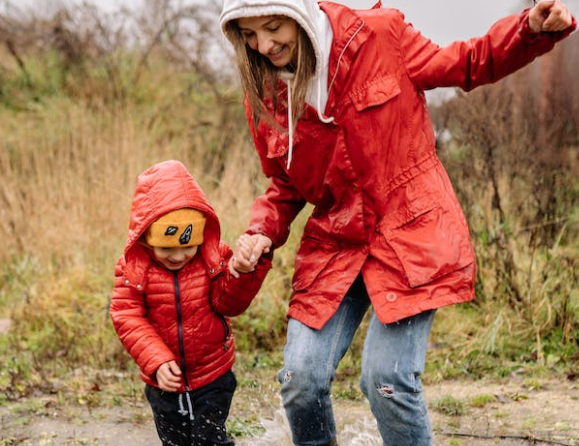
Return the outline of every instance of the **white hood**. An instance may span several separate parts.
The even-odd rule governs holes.
[[[240,18],[276,15],[281,15],[289,17],[297,22],[304,30],[310,39],[315,53],[316,65],[314,75],[308,86],[306,97],[306,102],[315,108],[320,120],[327,123],[331,122],[334,118],[324,118],[324,112],[328,96],[328,64],[333,35],[328,17],[320,8],[316,0],[223,0],[222,12],[220,18],[220,23],[222,31],[226,37],[225,28],[227,23]],[[288,84],[288,103],[291,108],[291,83],[293,76],[289,73],[283,73],[282,80]],[[289,133],[290,137],[290,144],[288,160],[288,169],[291,162],[291,157],[293,134],[293,124],[290,117]]]
[[[244,17],[252,17],[270,15],[284,15],[296,20],[309,36],[315,53],[316,61],[316,67],[314,75],[306,96],[306,102],[316,108],[319,115],[323,116],[328,94],[327,90],[328,64],[333,35],[328,17],[320,8],[316,0],[224,0],[220,20],[222,31],[225,32],[225,26],[229,21]]]
[[[228,22],[241,18],[274,15],[281,15],[289,17],[295,20],[305,31],[310,38],[315,54],[317,62],[316,66],[315,77],[319,77],[323,68],[324,50],[321,46],[324,42],[321,42],[322,38],[326,33],[327,24],[329,25],[327,17],[319,7],[318,3],[314,0],[223,0],[222,12],[220,18],[221,27],[223,31]],[[326,59],[329,57],[326,52]]]

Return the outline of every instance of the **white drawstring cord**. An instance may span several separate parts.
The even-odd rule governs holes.
[[[192,403],[190,397],[189,392],[186,392],[186,396],[188,405],[189,413],[189,418],[192,422],[194,419],[194,417]]]
[[[292,88],[291,79],[287,78],[288,98],[288,108],[287,106],[288,114],[288,121],[289,143],[287,164],[287,168],[289,171],[291,163],[293,154],[293,122],[292,99]]]
[[[184,415],[188,414],[186,413],[188,412],[184,409],[183,400],[183,394],[181,393],[180,392],[178,401],[179,405],[179,414]]]
[[[293,74],[282,72],[281,77],[287,82],[287,98],[288,130],[289,138],[288,157],[286,166],[289,171],[291,164],[293,157],[294,126],[293,120],[292,87],[292,82]],[[317,105],[316,109],[319,120],[326,124],[332,123],[334,121],[334,117],[324,117],[321,102],[321,93],[322,89],[321,82],[321,77],[317,77]]]
[[[319,118],[321,122],[328,124],[334,121],[334,117],[331,117],[325,118],[321,109],[321,77],[318,77],[317,82],[317,110],[318,118]]]
[[[183,398],[183,393],[181,393],[180,392],[178,401],[179,405],[179,413],[184,416],[188,413],[189,413],[189,418],[191,421],[194,420],[194,416],[193,412],[192,403],[190,398],[189,391],[185,392],[186,398],[187,399],[188,411],[184,409]]]

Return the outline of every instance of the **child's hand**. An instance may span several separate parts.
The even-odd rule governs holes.
[[[252,235],[244,234],[239,237],[236,243],[234,254],[229,263],[229,268],[230,272],[234,277],[239,278],[239,273],[247,273],[254,270],[262,254],[269,252],[272,244],[271,240],[268,237],[261,234],[254,234]]]
[[[234,277],[239,278],[239,273],[246,273],[252,271],[254,267],[251,261],[251,255],[254,244],[254,241],[249,234],[242,234],[238,239],[235,247],[234,254],[230,260],[229,265],[229,270]]]
[[[181,377],[182,373],[178,365],[175,361],[171,361],[164,363],[157,369],[156,376],[159,387],[162,390],[170,392],[174,392],[178,391],[182,383]]]
[[[236,243],[236,247],[235,251],[234,256],[236,260],[236,264],[240,267],[239,271],[248,272],[252,270],[252,265],[254,260],[252,257],[253,248],[254,248],[256,240],[251,236],[247,234],[242,234],[239,238]],[[243,269],[247,269],[250,268],[249,271],[243,271]],[[250,265],[247,265],[248,261]]]

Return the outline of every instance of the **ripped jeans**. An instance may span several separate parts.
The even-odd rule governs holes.
[[[370,304],[363,281],[358,279],[350,289],[336,313],[321,330],[314,330],[294,319],[289,319],[287,341],[284,351],[284,367],[278,374],[283,402],[291,430],[294,444],[300,446],[319,446],[333,444],[336,440],[336,429],[330,395],[331,386],[337,367],[350,345],[356,330],[360,324]],[[392,324],[382,324],[373,312],[365,339],[362,362],[361,388],[369,402],[385,446],[431,446],[431,433],[427,407],[423,394],[420,376],[423,372],[428,339],[435,312],[431,310]]]

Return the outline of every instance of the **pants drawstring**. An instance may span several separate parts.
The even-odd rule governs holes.
[[[189,392],[186,392],[187,401],[188,405],[189,413],[189,418],[192,422],[194,419],[194,417],[192,404]]]
[[[194,420],[193,407],[189,392],[185,392],[186,397],[187,401],[188,410],[185,409],[183,401],[183,393],[179,394],[179,400],[178,398],[179,406],[179,414],[184,415],[182,416],[189,414],[189,418],[192,422]]]

